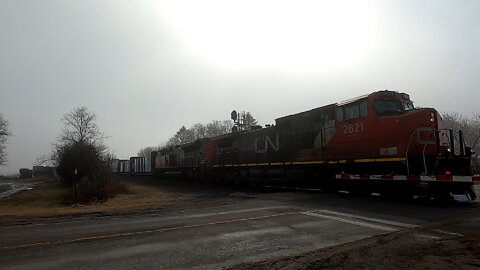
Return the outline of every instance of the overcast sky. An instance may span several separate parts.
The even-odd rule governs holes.
[[[195,123],[227,119],[233,109],[250,111],[261,124],[274,123],[275,118],[325,105],[383,89],[408,92],[417,106],[436,108],[440,111],[455,111],[468,115],[479,111],[480,88],[480,1],[471,0],[431,1],[280,1],[276,0],[208,1],[76,0],[40,1],[0,0],[0,111],[9,122],[13,134],[8,143],[8,165],[0,167],[0,174],[17,173],[20,167],[31,167],[36,158],[51,151],[52,144],[61,130],[61,117],[77,106],[86,106],[97,114],[99,128],[110,136],[107,143],[120,159],[134,156],[140,148],[164,142],[183,125],[188,127]]]

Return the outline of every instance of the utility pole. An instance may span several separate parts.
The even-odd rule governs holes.
[[[75,202],[74,206],[78,206],[79,205],[78,202],[78,196],[77,192],[78,188],[77,186],[78,180],[78,170],[76,167],[73,174],[74,182],[74,202]]]

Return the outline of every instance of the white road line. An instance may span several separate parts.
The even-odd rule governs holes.
[[[193,214],[182,216],[176,216],[172,218],[197,218],[214,216],[219,215],[233,214],[251,212],[261,211],[265,210],[269,210],[287,208],[292,208],[292,206],[273,206],[271,207],[253,208],[234,210],[221,212],[217,212],[201,214]]]
[[[432,231],[443,234],[450,235],[454,236],[463,237],[464,235],[457,233],[445,231],[439,229],[436,229],[432,230]]]
[[[352,220],[342,218],[331,216],[318,214],[310,212],[302,212],[302,214],[310,216],[323,218],[351,224],[369,228],[375,229],[392,232],[397,231],[399,230],[394,228],[378,225],[373,224],[365,222]]]
[[[324,214],[329,214],[346,217],[364,220],[368,221],[372,221],[378,223],[379,223],[396,226],[398,227],[415,228],[421,228],[421,226],[410,224],[381,219],[373,218],[362,216],[345,213],[327,210],[319,210],[315,212],[317,212],[326,213]]]
[[[160,221],[180,219],[202,218],[207,217],[224,215],[231,214],[236,214],[269,210],[289,208],[292,208],[292,206],[274,206],[270,207],[252,208],[218,212],[213,212],[201,214],[193,214],[181,215],[182,213],[178,216],[162,217],[154,217],[156,216],[146,217],[149,219],[157,219]],[[85,222],[85,220],[66,220],[65,222],[45,223],[39,223],[19,225],[0,227],[0,230],[5,229],[14,228],[18,228],[34,226],[43,226],[56,225],[70,223],[78,223]],[[99,218],[111,217],[107,216],[104,217],[100,216]],[[132,223],[141,223],[141,221],[137,222]],[[130,221],[128,224],[132,224]],[[132,218],[133,216],[129,217]]]
[[[226,233],[221,234],[220,237],[225,238],[244,238],[248,237],[261,236],[267,234],[274,234],[278,235],[283,234],[285,235],[292,232],[292,229],[288,227],[271,227],[271,228],[252,230],[241,231]],[[217,239],[218,236],[217,236],[213,239]]]
[[[424,238],[428,239],[432,239],[437,240],[442,238],[439,237],[430,235],[422,234],[415,234],[416,237]]]

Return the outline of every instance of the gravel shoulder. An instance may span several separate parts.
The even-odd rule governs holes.
[[[318,250],[314,252],[281,259],[256,263],[238,265],[228,269],[313,269],[438,269],[480,269],[480,235],[475,235],[463,237],[447,237],[441,234],[433,235],[429,232],[424,233],[417,231],[404,231],[385,235],[378,236],[348,244]]]

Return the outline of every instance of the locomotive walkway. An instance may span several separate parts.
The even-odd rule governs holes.
[[[462,236],[466,231],[438,229],[436,226],[450,219],[460,220],[479,216],[477,201],[462,208],[425,205],[380,200],[373,198],[352,198],[339,195],[297,192],[257,193],[239,191],[229,195],[237,199],[233,203],[200,209],[187,209],[180,211],[165,211],[61,220],[57,222],[33,222],[29,224],[0,227],[0,268],[5,269],[193,269],[219,269],[244,263],[257,262],[301,254],[327,247],[332,247],[374,237],[405,231],[413,231],[413,238],[435,240]]]

